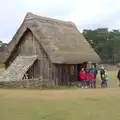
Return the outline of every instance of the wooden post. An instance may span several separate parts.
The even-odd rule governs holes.
[[[61,85],[62,81],[62,77],[61,70],[61,65],[59,66],[60,68],[60,74],[59,72],[60,76],[60,80],[59,80]]]
[[[87,65],[87,69],[91,68],[92,62],[88,62]]]
[[[48,80],[50,80],[50,63],[48,59],[47,58],[48,67],[47,65],[48,69]]]
[[[41,88],[43,84],[43,62],[44,58],[43,57],[45,56],[42,56],[41,61],[41,74],[40,78],[41,82]]]
[[[77,82],[79,77],[77,76],[79,76],[79,72],[77,67],[77,63],[75,66],[76,78],[76,80]]]
[[[40,80],[41,78],[41,84],[43,84],[43,76],[41,76]]]
[[[66,76],[67,80],[67,84],[69,85],[69,65],[67,65],[67,78]]]
[[[41,70],[40,59],[38,59],[39,71],[39,80],[41,75]]]
[[[55,67],[57,66],[54,66],[54,77],[55,85],[57,85],[56,76],[56,68]]]
[[[27,82],[27,88],[29,88],[29,85],[28,74],[25,74],[25,78]]]

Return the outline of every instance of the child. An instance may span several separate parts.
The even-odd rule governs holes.
[[[106,72],[105,73],[105,83],[106,89],[108,86],[108,76]]]
[[[90,71],[89,75],[88,73],[88,78],[90,82],[90,88],[93,88],[94,76],[94,74]]]
[[[85,87],[87,88],[86,83],[86,74],[83,68],[82,69],[79,74],[79,76],[81,80],[82,84],[82,88],[86,88]]]
[[[105,87],[105,77],[104,73],[101,77],[101,86],[102,88]]]

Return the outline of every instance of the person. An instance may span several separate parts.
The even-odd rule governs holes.
[[[95,89],[96,87],[96,77],[98,73],[98,71],[94,65],[92,65],[92,68],[91,66],[90,70],[93,74],[94,76],[93,84]]]
[[[119,71],[118,69],[117,77],[119,81],[119,88],[120,86],[120,62],[118,65]]]
[[[104,73],[101,77],[101,88],[104,88],[105,86],[105,77]]]
[[[86,83],[86,74],[83,68],[82,68],[79,74],[80,79],[82,83],[82,88],[87,88]]]
[[[92,71],[91,69],[88,74],[88,78],[90,83],[89,86],[91,88],[93,88],[94,76],[93,72]]]
[[[105,72],[105,86],[107,89],[108,85],[108,78],[109,80],[107,72]]]
[[[102,80],[102,75],[105,75],[105,71],[103,66],[102,65],[100,72],[100,76]]]

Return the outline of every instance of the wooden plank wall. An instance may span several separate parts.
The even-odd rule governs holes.
[[[36,41],[34,41],[32,32],[29,30],[27,31],[26,31],[21,41],[21,44],[19,45],[20,47],[20,53],[18,54],[23,55],[28,55],[26,56],[36,55],[37,54],[36,49],[35,43],[34,42]]]
[[[29,30],[27,30],[24,34],[20,41],[12,53],[12,54],[6,63],[6,68],[10,66],[10,64],[14,61],[17,56],[22,55],[29,56],[34,55],[38,55],[38,61],[36,61],[34,65],[29,69],[27,73],[30,75],[27,77],[32,78],[32,77],[35,78],[40,78],[42,75],[43,79],[50,79],[52,80],[55,73],[54,72],[54,65],[52,65],[52,64],[48,57],[46,53],[40,44],[33,35],[31,31]]]
[[[32,66],[28,72],[28,74],[32,74],[32,77],[35,78],[41,78],[41,77],[45,80],[56,80],[56,72],[55,65],[52,64],[47,54],[44,50],[41,45],[34,36],[33,36],[32,40],[33,39],[36,50],[36,54],[38,55],[38,61]],[[33,73],[30,72],[32,71]],[[31,70],[32,69],[34,70]]]
[[[77,65],[56,65],[56,67],[57,71],[56,69],[57,74],[56,78],[57,78],[59,86],[60,85],[68,85],[72,83],[73,81],[77,81],[77,74],[78,76],[77,71]]]
[[[29,30],[27,30],[23,35],[20,40],[20,41],[16,46],[14,50],[9,58],[6,62],[5,64],[6,68],[10,66],[12,62],[16,59],[17,56],[22,55],[28,55],[26,56],[36,55],[36,46],[35,46],[32,32]]]

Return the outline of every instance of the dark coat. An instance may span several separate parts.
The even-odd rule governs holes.
[[[120,68],[117,75],[117,77],[120,81]]]
[[[105,70],[101,69],[100,71],[100,75],[102,79],[102,75],[105,75]]]
[[[96,68],[90,68],[89,73],[93,73],[95,78],[96,78],[98,71]]]

